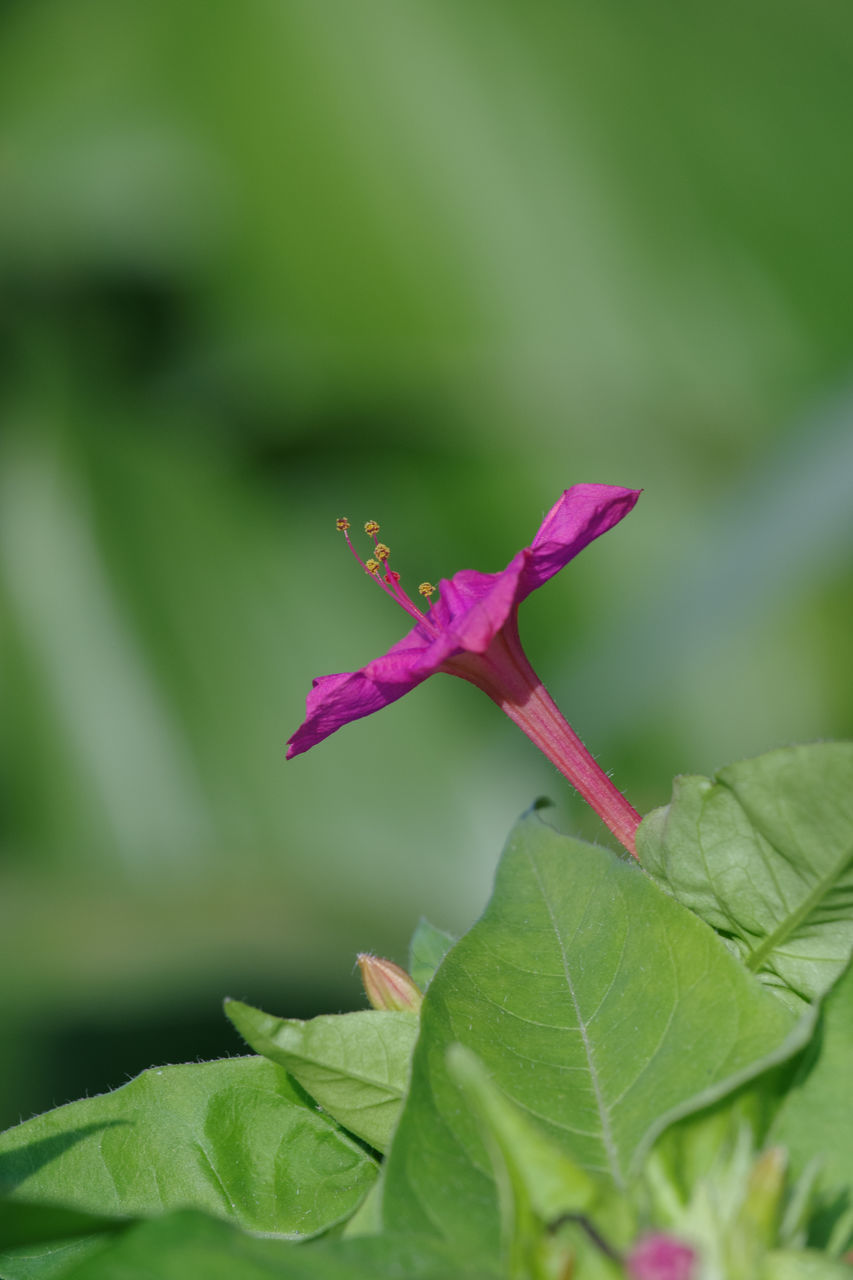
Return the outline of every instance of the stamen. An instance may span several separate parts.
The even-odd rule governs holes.
[[[350,525],[346,518],[340,516],[336,523],[338,529],[343,533],[348,546],[354,557],[365,572],[369,574],[390,597],[416,620],[434,634],[438,634],[435,625],[429,618],[414,602],[400,585],[400,573],[389,567],[390,549],[386,544],[377,542],[377,535],[380,527],[377,521],[367,521],[364,526],[364,532],[374,540],[374,554],[366,561],[361,558],[355,548],[348,532]],[[435,589],[430,583],[421,584],[420,592],[424,596],[430,596]],[[384,577],[382,571],[385,567]]]
[[[398,603],[412,616],[422,623],[426,628],[435,634],[435,627],[429,619],[417,606],[400,584],[400,573],[389,569],[385,575],[385,580]]]
[[[430,582],[422,582],[418,589],[420,594],[429,600],[429,598],[435,593],[435,588]]]

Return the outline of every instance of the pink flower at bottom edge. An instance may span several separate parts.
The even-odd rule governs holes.
[[[439,597],[423,613],[400,587],[399,575],[387,566],[387,549],[378,544],[387,571],[382,575],[377,560],[367,562],[385,589],[415,620],[415,627],[385,654],[356,671],[315,678],[306,702],[306,719],[288,742],[288,759],[306,751],[349,722],[379,711],[436,673],[452,674],[477,685],[511,717],[592,805],[620,841],[635,856],[634,834],[641,818],[588,753],[556,707],[524,654],[518,633],[517,614],[520,603],[570,562],[585,546],[618,523],[633,509],[640,492],[609,485],[579,484],[567,489],[548,513],[530,545],[517,553],[502,572],[488,574],[464,569],[439,583]],[[338,522],[345,532],[347,521]]]
[[[678,1239],[664,1234],[654,1234],[647,1237],[634,1246],[627,1260],[627,1272],[631,1280],[694,1280],[694,1264],[698,1258],[693,1249]]]

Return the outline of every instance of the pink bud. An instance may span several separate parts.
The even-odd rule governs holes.
[[[633,1247],[627,1261],[628,1275],[634,1280],[693,1280],[696,1254],[690,1247],[673,1237],[662,1234],[654,1234],[646,1237]]]
[[[390,961],[367,953],[361,953],[357,958],[365,991],[369,1002],[375,1010],[418,1014],[423,998],[422,993],[412,979],[402,968]]]

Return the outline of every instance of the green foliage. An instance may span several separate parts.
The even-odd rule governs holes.
[[[501,1224],[503,1269],[509,1277],[548,1277],[554,1268],[566,1270],[579,1251],[588,1253],[587,1268],[596,1256],[579,1223],[595,1219],[598,1241],[602,1228],[607,1234],[611,1255],[599,1252],[597,1260],[602,1276],[613,1273],[614,1243],[629,1240],[632,1217],[609,1183],[582,1170],[537,1126],[528,1113],[502,1093],[477,1057],[458,1043],[448,1048],[447,1063],[451,1079],[458,1085],[478,1124],[491,1164],[497,1187]]]
[[[113,1093],[75,1102],[10,1129],[0,1139],[0,1185],[26,1201],[41,1200],[100,1214],[145,1215],[190,1206],[230,1219],[249,1230],[296,1237],[318,1233],[351,1214],[375,1180],[376,1166],[363,1149],[304,1098],[283,1070],[261,1058],[238,1058],[225,1061],[152,1069]],[[32,1273],[5,1258],[0,1265],[5,1280]]]
[[[370,1010],[341,1015],[321,1016],[307,1022],[275,1018],[232,999],[225,1003],[226,1014],[253,1049],[286,1069],[336,1122],[380,1151],[386,1151],[405,1094],[411,1057],[418,1031],[418,1019],[411,1014]]]
[[[849,1280],[850,1272],[850,1265],[827,1257],[819,1252],[802,1250],[774,1251],[767,1255],[763,1262],[759,1280]]]
[[[609,853],[558,834],[533,815],[520,822],[504,853],[491,903],[481,920],[453,949],[427,993],[421,1015],[422,1034],[414,1057],[410,1092],[388,1161],[384,1197],[386,1223],[398,1230],[417,1230],[423,1223],[465,1252],[489,1254],[499,1236],[497,1195],[476,1123],[463,1106],[447,1067],[446,1050],[458,1040],[475,1051],[507,1096],[537,1117],[573,1161],[624,1189],[635,1174],[652,1139],[671,1118],[706,1104],[800,1047],[808,1034],[810,1019],[800,1021],[758,983],[704,924],[657,889],[641,871]]]
[[[68,1240],[80,1236],[90,1236],[97,1233],[120,1230],[126,1220],[111,1215],[88,1213],[59,1205],[8,1198],[1,1198],[0,1203],[0,1250],[14,1249],[36,1243],[54,1240]]]
[[[820,999],[847,965],[853,946],[853,743],[824,743],[781,749],[718,771],[714,781],[693,777],[677,779],[671,804],[645,818],[638,835],[638,851],[643,864],[665,888],[732,942],[747,967],[794,1004]]]
[[[794,1169],[802,1170],[819,1154],[821,1179],[830,1194],[850,1197],[853,1193],[853,1108],[850,1104],[851,1080],[853,1073],[853,970],[851,966],[826,999],[816,1037],[801,1058],[799,1070],[785,1094],[770,1132],[771,1139],[788,1149]]]
[[[431,1243],[385,1237],[371,1240],[320,1243],[310,1249],[281,1242],[255,1238],[225,1223],[193,1211],[181,1211],[135,1226],[113,1245],[64,1274],[64,1280],[158,1280],[188,1280],[189,1276],[207,1280],[346,1280],[377,1280],[378,1275],[389,1280],[447,1280],[450,1273],[459,1280],[495,1280],[483,1272],[460,1268],[446,1251]]]
[[[457,943],[422,920],[411,943],[412,964],[426,989],[420,1015],[371,1011],[301,1020],[275,1018],[237,1000],[225,1003],[229,1019],[263,1056],[148,1071],[117,1092],[67,1105],[0,1136],[0,1272],[6,1280],[172,1280],[198,1274],[214,1280],[448,1280],[624,1280],[649,1238],[694,1254],[697,1280],[840,1280],[853,1233],[849,1080],[853,1046],[853,966],[837,981],[820,1007],[827,973],[837,971],[849,915],[843,855],[849,816],[843,783],[851,758],[848,748],[823,745],[777,752],[677,786],[672,806],[645,821],[640,847],[667,891],[642,867],[554,830],[531,810],[511,833],[485,914]],[[755,866],[754,900],[721,849],[728,841]],[[761,916],[762,934],[721,928],[721,922]],[[379,1170],[364,1143],[388,1155]]]

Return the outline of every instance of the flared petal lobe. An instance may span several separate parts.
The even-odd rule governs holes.
[[[530,553],[520,587],[519,602],[558,572],[584,548],[627,516],[636,504],[641,491],[596,484],[578,484],[565,491],[546,516],[529,549]]]
[[[306,719],[289,741],[286,754],[288,759],[306,751],[349,722],[371,714],[396,701],[432,674],[432,669],[419,670],[418,662],[429,648],[429,641],[417,626],[384,655],[373,660],[360,670],[315,678],[306,701]]]

